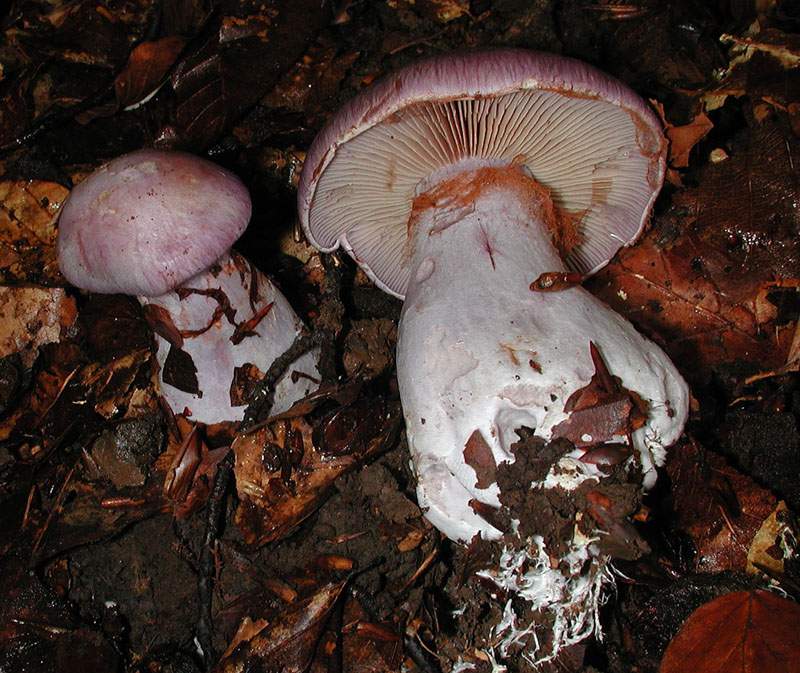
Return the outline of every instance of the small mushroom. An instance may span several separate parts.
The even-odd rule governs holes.
[[[293,342],[303,325],[285,298],[263,273],[230,248],[247,226],[252,211],[247,188],[235,175],[208,161],[186,153],[142,150],[118,157],[95,171],[72,190],[59,218],[58,254],[61,271],[74,286],[94,292],[136,295],[156,333],[162,395],[173,411],[207,424],[242,420],[250,388]],[[277,384],[273,410],[280,413],[317,386],[316,352],[301,357]]]
[[[328,122],[308,151],[298,193],[300,221],[310,242],[325,252],[343,246],[380,288],[404,300],[397,349],[398,378],[420,505],[432,523],[453,540],[498,539],[502,533],[481,514],[483,509],[500,507],[499,490],[484,468],[515,460],[511,448],[522,425],[547,440],[570,415],[569,397],[589,384],[595,371],[590,344],[600,352],[610,372],[641,400],[647,419],[631,435],[644,487],[651,487],[668,446],[680,436],[688,411],[688,388],[668,357],[634,327],[574,281],[603,267],[622,246],[632,244],[643,230],[663,180],[666,148],[660,125],[648,106],[629,88],[586,64],[567,58],[517,49],[439,56],[402,69],[361,93]],[[568,608],[598,599],[599,580],[565,583],[555,591],[566,619],[555,647],[583,638],[594,623],[585,610]],[[540,538],[521,557],[532,561],[520,567],[551,569]],[[577,460],[584,450],[575,449],[577,481],[604,478],[600,467]],[[568,563],[577,572],[593,553],[586,539]],[[511,589],[517,568],[508,563],[506,576],[493,575],[499,584]],[[556,487],[545,481],[531,488]]]

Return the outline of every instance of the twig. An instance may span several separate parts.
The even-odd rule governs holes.
[[[213,646],[212,601],[215,570],[215,549],[225,510],[225,496],[232,471],[234,455],[232,449],[218,464],[213,486],[206,509],[206,529],[200,554],[198,586],[199,602],[199,615],[197,627],[197,638],[202,650],[206,670],[210,671],[216,661]]]
[[[37,535],[33,545],[32,552],[34,556],[38,553],[40,546],[49,527],[57,514],[61,512],[62,506],[70,483],[76,468],[77,460],[69,470],[59,491],[47,517],[43,526]]]
[[[295,361],[320,344],[322,333],[310,334],[299,334],[290,347],[280,356],[273,361],[262,380],[257,385],[252,395],[241,426],[241,431],[246,432],[259,422],[268,417],[274,402],[276,384],[281,377]]]
[[[405,651],[422,673],[440,673],[441,670],[437,663],[433,661],[431,656],[422,645],[418,639],[407,633],[403,634],[403,643]]]
[[[335,359],[335,344],[337,335],[340,331],[345,310],[341,300],[341,262],[334,255],[323,255],[321,259],[326,272],[319,318],[313,332],[298,335],[290,347],[271,364],[264,377],[258,384],[252,394],[241,427],[241,432],[248,432],[268,418],[274,402],[275,388],[278,381],[295,361],[314,348],[320,347],[321,353],[319,368],[323,380],[333,380],[336,374]]]

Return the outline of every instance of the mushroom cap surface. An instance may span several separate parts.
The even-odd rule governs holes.
[[[410,223],[413,199],[441,170],[463,164],[524,164],[535,180],[545,187],[562,214],[575,223],[581,238],[564,259],[571,270],[586,274],[602,268],[622,246],[634,242],[643,229],[664,177],[666,144],[660,123],[645,102],[627,86],[585,63],[561,56],[517,49],[441,55],[401,69],[360,93],[346,104],[317,136],[306,157],[298,192],[299,221],[312,244],[325,252],[343,246],[381,288],[403,299],[410,275]]]
[[[72,190],[59,218],[58,254],[61,271],[73,285],[95,292],[151,296],[163,294],[210,266],[234,243],[246,228],[251,214],[251,201],[246,187],[235,175],[211,162],[187,153],[144,149],[121,156],[101,166]]]

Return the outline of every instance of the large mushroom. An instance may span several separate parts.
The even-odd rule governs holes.
[[[156,335],[162,395],[175,413],[185,413],[202,424],[241,421],[250,389],[279,355],[286,351],[303,328],[301,322],[279,290],[241,255],[229,250],[250,222],[251,204],[247,189],[235,175],[211,162],[186,153],[142,149],[117,158],[99,168],[73,189],[59,217],[58,258],[63,275],[75,286],[98,293],[121,293],[137,296]],[[276,385],[273,411],[280,413],[317,386],[316,352],[300,358]]]
[[[477,535],[492,541],[502,533],[486,519],[484,506],[500,507],[500,489],[479,467],[515,461],[511,448],[521,427],[533,428],[537,436],[549,440],[571,415],[570,399],[593,380],[599,353],[606,367],[637,400],[645,419],[635,431],[607,439],[633,443],[629,467],[639,469],[644,488],[652,486],[667,447],[679,437],[688,413],[688,389],[668,357],[633,326],[572,280],[602,268],[621,246],[633,244],[644,228],[664,175],[665,143],[659,123],[647,105],[627,87],[590,66],[567,58],[518,49],[439,56],[397,71],[348,102],[318,135],[307,155],[298,193],[300,220],[310,242],[325,252],[343,246],[380,288],[404,300],[397,351],[398,377],[419,502],[429,520],[450,538],[467,543]],[[520,556],[510,552],[492,577],[505,590],[514,589],[537,607],[551,606],[561,620],[552,650],[528,655],[540,661],[592,631],[602,571],[578,578],[586,559],[600,555],[589,539],[576,537],[568,563],[576,577],[552,569],[541,539],[534,537]],[[534,488],[574,489],[587,480],[602,480],[604,473],[596,464],[579,460],[593,440],[586,432],[572,454],[563,457]],[[505,623],[505,646],[519,636],[513,608]]]

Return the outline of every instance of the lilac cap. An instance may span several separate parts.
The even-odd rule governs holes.
[[[508,49],[437,56],[402,69],[360,93],[338,112],[316,138],[307,155],[298,190],[299,219],[311,243],[325,252],[343,246],[381,288],[403,299],[409,276],[407,225],[418,186],[435,171],[464,160],[523,163],[537,181],[548,189],[557,207],[577,221],[582,238],[565,260],[571,270],[590,274],[605,265],[621,247],[635,241],[643,229],[664,177],[666,144],[660,124],[646,103],[625,85],[589,65],[569,58],[524,50]]]
[[[73,189],[60,215],[58,245],[59,265],[64,276],[74,285],[94,292],[152,296],[168,292],[211,265],[230,248],[246,228],[251,214],[251,201],[246,187],[235,175],[211,162],[187,153],[144,149],[121,156],[102,166]]]

